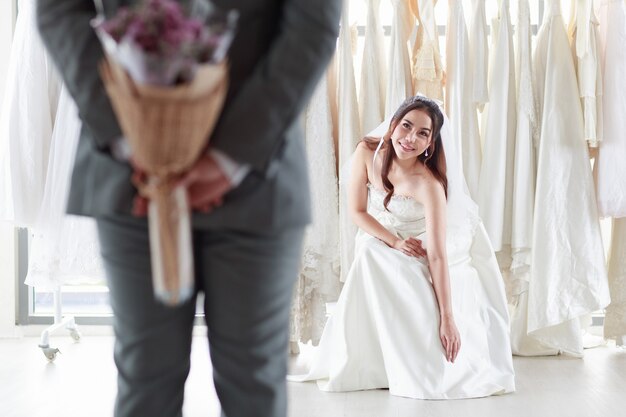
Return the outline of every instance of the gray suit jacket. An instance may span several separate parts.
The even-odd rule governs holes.
[[[212,0],[218,6],[237,9],[240,13],[237,33],[229,53],[230,69],[230,87],[223,111],[210,140],[211,146],[224,152],[236,161],[250,165],[253,169],[240,185],[227,194],[223,206],[206,215],[194,214],[194,226],[207,229],[222,228],[250,231],[275,231],[308,223],[310,218],[307,166],[299,115],[324,71],[335,49],[342,0]],[[110,143],[122,134],[98,74],[97,65],[104,55],[89,21],[96,15],[92,0],[38,0],[38,26],[44,41],[78,107],[83,124],[72,177],[68,208],[69,213],[98,217],[130,213],[135,190],[130,181],[131,167],[114,159],[110,152]],[[133,4],[134,0],[103,0],[108,16],[123,4]]]

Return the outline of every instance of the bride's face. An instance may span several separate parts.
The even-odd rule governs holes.
[[[400,121],[394,130],[391,136],[394,149],[398,158],[401,160],[416,158],[425,151],[430,144],[432,136],[432,121],[429,114],[422,110],[416,109],[408,112]]]

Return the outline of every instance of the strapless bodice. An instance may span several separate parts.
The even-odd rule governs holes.
[[[402,238],[419,235],[425,233],[425,223],[424,206],[411,197],[398,195],[393,195],[386,211],[383,203],[387,192],[378,189],[371,184],[368,184],[369,193],[368,204],[368,213],[371,215],[385,227]]]

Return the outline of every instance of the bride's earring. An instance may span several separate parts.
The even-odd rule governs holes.
[[[428,156],[428,148],[426,148],[425,155],[427,158]]]

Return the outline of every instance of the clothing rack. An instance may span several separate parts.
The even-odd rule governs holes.
[[[42,319],[47,320],[47,318],[31,316],[33,305],[33,289],[24,283],[28,270],[28,253],[29,231],[25,228],[20,228],[18,232],[18,277],[19,299],[18,307],[19,311],[19,324],[40,324]],[[61,353],[59,349],[50,345],[50,335],[61,329],[65,329],[69,331],[71,338],[75,341],[81,340],[81,335],[73,315],[62,316],[62,290],[60,285],[53,290],[53,323],[42,331],[38,346],[46,358],[51,362],[55,360],[58,353]]]

